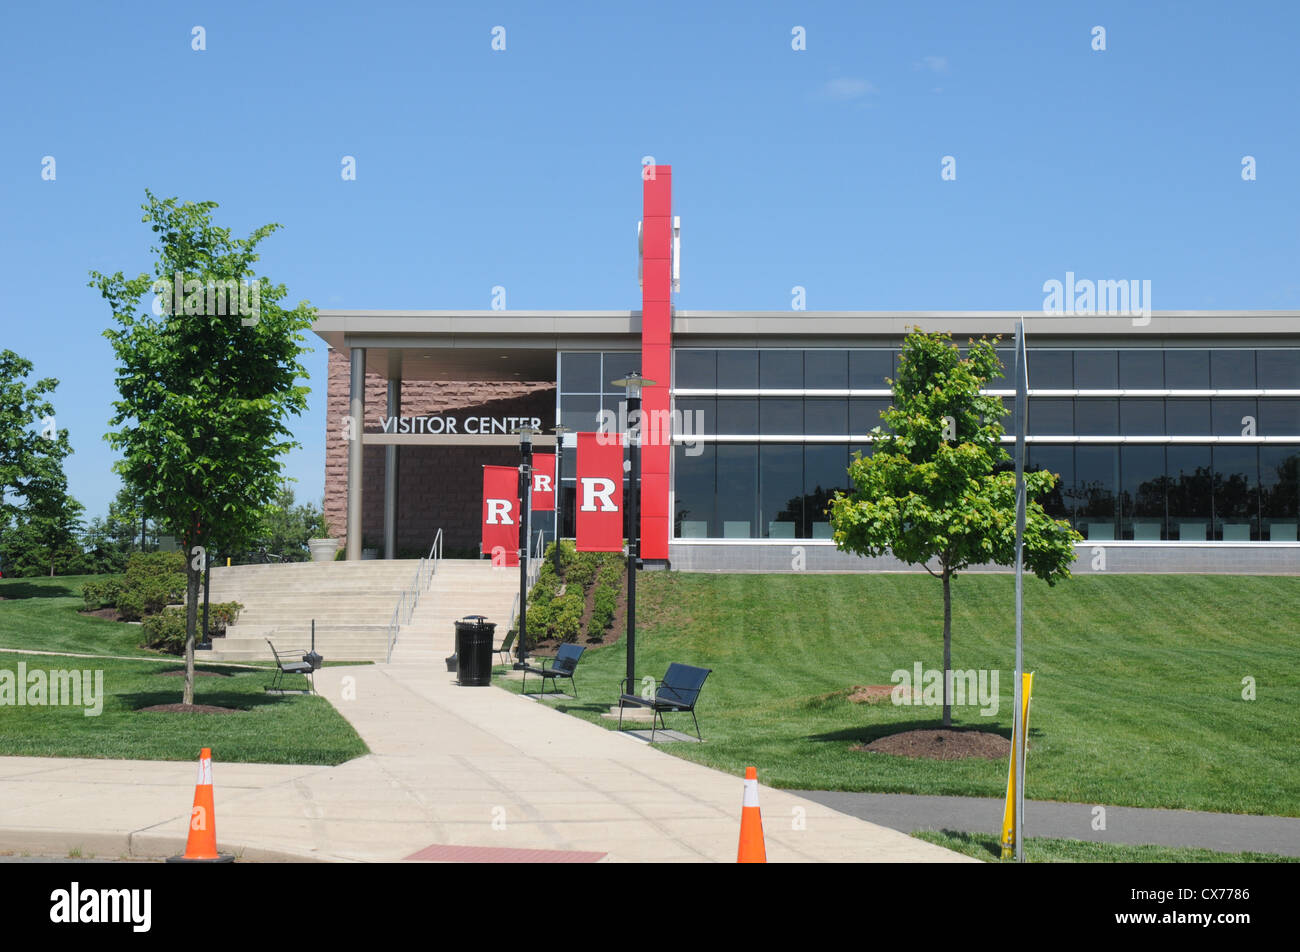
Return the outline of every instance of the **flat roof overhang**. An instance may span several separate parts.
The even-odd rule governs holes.
[[[1185,347],[1192,339],[1249,339],[1250,344],[1300,344],[1300,311],[1153,311],[1149,317],[1048,314],[1037,311],[719,311],[676,310],[673,317],[673,342],[686,346],[869,346],[900,338],[913,328],[951,333],[955,340],[994,334],[1012,337],[1017,319],[1024,318],[1030,342],[1063,346],[1157,346],[1176,343]],[[387,377],[400,372],[402,379],[463,380],[554,380],[557,350],[621,350],[640,348],[641,311],[528,311],[320,310],[312,330],[340,353],[357,346],[367,348],[367,371]]]

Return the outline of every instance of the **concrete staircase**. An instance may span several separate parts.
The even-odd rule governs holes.
[[[316,623],[316,650],[327,660],[386,660],[389,622],[403,592],[410,589],[417,575],[418,560],[365,560],[225,567],[213,567],[210,598],[212,602],[237,601],[245,606],[237,621],[202,659],[216,661],[272,660],[267,637],[280,649],[303,651],[310,645],[312,618]],[[444,655],[451,653],[453,620],[469,613],[483,614],[505,627],[518,583],[518,570],[494,569],[487,560],[442,560],[410,620],[399,632],[398,645],[410,651],[410,660],[429,661],[445,646]]]
[[[442,560],[428,590],[422,594],[409,624],[401,626],[391,659],[393,664],[439,664],[454,651],[454,622],[467,615],[478,614],[497,624],[496,643],[500,642],[506,633],[515,596],[519,590],[519,568],[494,568],[489,560]]]

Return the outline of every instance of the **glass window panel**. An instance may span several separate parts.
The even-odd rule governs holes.
[[[714,398],[688,397],[676,397],[673,402],[680,421],[680,432],[695,434],[714,434],[717,423],[716,405],[718,401]]]
[[[1266,541],[1298,541],[1298,510],[1300,506],[1300,446],[1259,446],[1261,489],[1261,511],[1265,533],[1262,537]]]
[[[1147,350],[1121,350],[1118,357],[1119,367],[1119,387],[1126,389],[1164,389],[1163,351],[1156,349]]]
[[[1260,398],[1258,402],[1259,409],[1258,428],[1258,436],[1291,436],[1300,437],[1300,398]]]
[[[675,375],[673,383],[675,387],[701,389],[717,387],[717,351],[711,350],[678,349],[675,354]]]
[[[804,447],[804,476],[803,481],[804,521],[800,536],[804,538],[828,538],[829,516],[824,512],[836,492],[851,490],[852,483],[847,474],[849,451],[847,445],[821,444],[809,444]]]
[[[1156,445],[1121,446],[1121,488],[1120,503],[1122,532],[1121,538],[1142,541],[1158,541],[1165,537],[1165,526],[1167,481],[1165,463],[1165,447]]]
[[[1158,398],[1122,398],[1120,402],[1120,432],[1127,436],[1152,436],[1163,435],[1165,431],[1165,400]]]
[[[790,350],[762,350],[759,357],[759,386],[763,389],[800,389],[804,388],[803,352]]]
[[[1170,349],[1165,351],[1165,386],[1170,389],[1206,389],[1210,386],[1209,361],[1209,352],[1205,350]]]
[[[885,350],[855,350],[849,352],[849,370],[850,388],[872,390],[890,388],[885,379],[893,376],[892,352]]]
[[[851,398],[849,405],[849,433],[856,435],[866,434],[877,426],[885,426],[879,414],[889,408],[891,401],[887,398]]]
[[[1211,387],[1218,389],[1252,389],[1256,387],[1255,351],[1244,349],[1220,349],[1211,352]]]
[[[1027,361],[1030,387],[1041,389],[1074,389],[1074,352],[1067,350],[1028,350]]]
[[[565,393],[601,393],[600,362],[602,356],[598,353],[562,353],[560,368],[561,377],[560,386]]]
[[[1074,447],[1037,444],[1029,444],[1027,448],[1027,468],[1032,471],[1047,471],[1059,476],[1058,481],[1049,494],[1040,500],[1046,512],[1054,518],[1067,519],[1071,517],[1071,496],[1074,480]]]
[[[812,435],[848,435],[848,398],[804,398],[804,420],[802,433]]]
[[[1101,541],[1115,539],[1116,497],[1118,482],[1118,447],[1081,445],[1076,447],[1075,483],[1072,490],[1075,524],[1088,540]]]
[[[753,397],[739,398],[725,398],[719,397],[716,402],[717,434],[757,435],[759,431],[758,422],[758,398]]]
[[[642,355],[638,352],[605,352],[603,356],[603,367],[602,371],[603,391],[607,393],[616,393],[621,395],[625,393],[625,389],[614,385],[611,381],[621,379],[631,374],[641,372]],[[655,381],[660,384],[665,381]]]
[[[786,537],[780,528],[773,528],[772,523],[789,524],[783,531],[792,535],[798,534],[803,524],[803,445],[762,444],[759,448],[760,456],[760,520],[758,536],[766,538]]]
[[[801,435],[803,426],[803,400],[799,398],[784,398],[764,397],[759,399],[759,433],[766,436],[779,435]]]
[[[1169,435],[1184,436],[1206,436],[1211,434],[1210,400],[1206,398],[1169,398],[1166,402],[1166,427]]]
[[[584,432],[595,432],[598,428],[600,420],[601,397],[597,395],[573,395],[565,393],[560,396],[559,422],[575,431]]]
[[[1075,387],[1079,389],[1114,389],[1118,387],[1118,366],[1117,350],[1078,350],[1075,355]]]
[[[805,388],[810,389],[848,389],[848,352],[843,350],[809,350],[804,352]]]
[[[1259,350],[1257,354],[1258,386],[1262,388],[1285,389],[1300,389],[1300,349]]]
[[[717,459],[717,479],[716,518],[721,536],[735,538],[756,538],[759,487],[758,448],[757,444],[717,444],[715,451]]]
[[[1209,531],[1212,514],[1212,499],[1213,485],[1210,446],[1195,446],[1171,445],[1166,449],[1169,480],[1168,493],[1168,516],[1169,538],[1182,541],[1203,541],[1209,538]]]
[[[1080,435],[1117,435],[1119,431],[1119,400],[1115,398],[1080,398],[1075,401],[1075,432]]]
[[[757,389],[759,376],[758,371],[758,352],[754,350],[719,350],[717,354],[717,385],[719,389]]]
[[[721,534],[715,518],[716,447],[712,444],[702,444],[698,455],[689,455],[684,447],[679,445],[675,451],[674,486],[674,534],[680,538],[716,537]]]
[[[1002,369],[1000,373],[995,373],[989,380],[987,386],[991,389],[1003,389],[1014,388],[1014,382],[1013,378],[1015,361],[1015,348],[997,348],[996,352],[1002,364]]]
[[[1258,423],[1258,409],[1257,402],[1254,398],[1238,399],[1216,398],[1211,401],[1212,417],[1212,434],[1218,436],[1238,436],[1247,435],[1242,432],[1246,425],[1241,421],[1248,416]]]
[[[1036,397],[1029,400],[1028,433],[1035,435],[1074,435],[1074,400],[1067,398],[1042,398]]]
[[[1214,538],[1223,541],[1246,541],[1258,539],[1259,490],[1258,447],[1253,445],[1215,445],[1212,452],[1214,468],[1213,500],[1215,517]]]

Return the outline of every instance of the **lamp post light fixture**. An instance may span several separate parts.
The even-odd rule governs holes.
[[[527,630],[526,625],[528,569],[528,553],[531,516],[530,495],[532,476],[532,436],[542,431],[526,424],[514,428],[511,432],[519,436],[521,455],[518,486],[519,504],[518,520],[519,528],[519,556],[520,578],[517,647],[517,663],[513,666],[517,669],[525,666],[527,657],[526,644]]]
[[[636,573],[639,560],[640,510],[640,477],[641,395],[644,387],[656,385],[656,381],[645,378],[637,370],[622,378],[610,382],[614,385],[625,389],[627,397],[627,442],[630,461],[629,488],[625,503],[626,516],[628,592],[627,606],[626,691],[636,691],[635,670],[635,615]]]
[[[564,445],[563,438],[565,433],[572,432],[571,428],[562,424],[558,424],[552,428],[556,438],[555,461],[555,508],[555,522],[553,564],[558,577],[561,566],[561,556],[560,545],[563,527],[562,514],[562,461]]]

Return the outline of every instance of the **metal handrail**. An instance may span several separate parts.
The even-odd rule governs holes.
[[[390,662],[393,649],[401,626],[409,623],[418,604],[420,594],[428,588],[442,558],[444,549],[443,531],[440,527],[436,533],[428,555],[419,560],[416,573],[411,586],[402,592],[392,614],[387,630],[387,641],[386,662]]]
[[[544,558],[544,540],[545,534],[543,530],[539,530],[536,542],[535,555],[531,555],[528,559],[527,574],[527,588],[530,592],[537,581]],[[518,620],[519,612],[519,594],[515,593],[513,600],[509,622],[507,628],[513,628]]]

